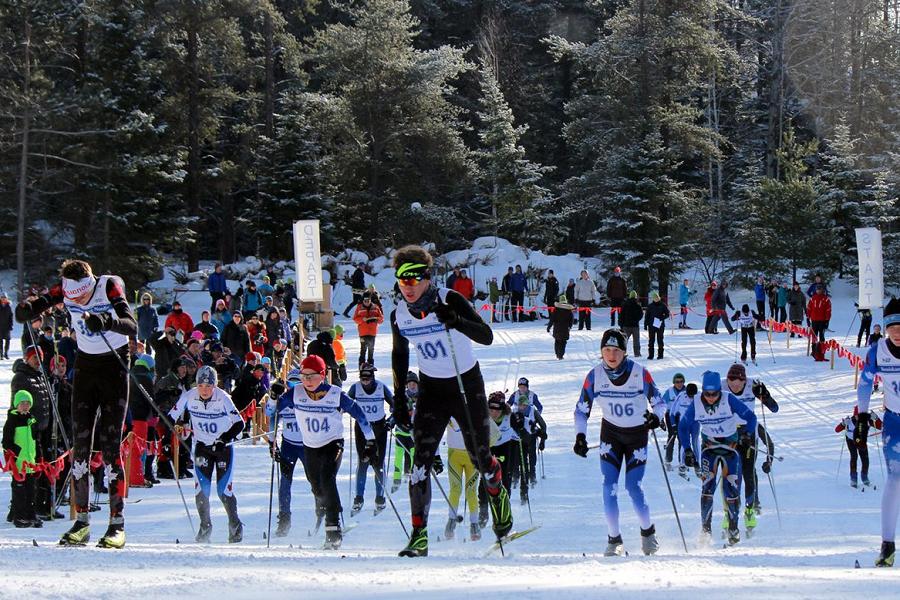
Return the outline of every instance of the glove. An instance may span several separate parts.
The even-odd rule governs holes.
[[[207,446],[211,453],[218,455],[224,452],[226,448],[225,442],[221,440],[218,440],[211,445]]]
[[[650,430],[660,428],[662,424],[658,416],[653,412],[648,410],[644,412],[645,426]]]
[[[690,467],[696,467],[697,464],[695,454],[691,448],[687,448],[685,451],[684,462],[685,466]]]
[[[89,315],[84,319],[86,328],[92,333],[96,333],[109,330],[112,324],[113,320],[110,314],[106,312],[102,313]]]
[[[394,426],[395,424],[395,420],[393,416],[389,416],[385,421],[385,427],[387,431],[391,430]]]
[[[270,389],[270,397],[274,399],[280,398],[286,391],[286,387],[279,381],[275,381],[272,385]]]
[[[855,441],[858,445],[865,442],[867,438],[870,421],[870,414],[867,412],[860,412],[857,417],[857,425],[855,431]]]
[[[378,450],[377,445],[374,439],[372,440],[367,440],[363,450],[363,458],[364,462],[371,463],[377,463],[378,457]]]
[[[341,381],[345,381],[349,378],[348,377],[346,366],[345,364],[340,364],[342,365],[339,365],[338,373],[341,380]]]
[[[411,429],[412,425],[410,416],[409,411],[404,408],[403,406],[398,409],[393,411],[392,416],[394,422],[397,426],[407,430]]]
[[[739,441],[741,445],[744,445],[752,448],[753,444],[753,434],[745,429],[741,433],[739,437]]]
[[[458,321],[458,316],[455,310],[454,310],[448,305],[443,303],[439,303],[434,306],[433,311],[432,311],[438,319],[440,323],[444,325],[448,328],[452,328]]]
[[[542,437],[539,442],[538,449],[540,451],[544,451],[545,447],[545,445],[546,437]]]
[[[768,459],[762,463],[761,468],[763,472],[767,474],[770,473],[772,464],[771,459]]]
[[[754,396],[758,398],[761,397],[764,391],[764,385],[759,381],[754,381],[751,389]]]
[[[587,457],[588,451],[588,446],[586,440],[586,435],[582,433],[577,433],[576,439],[573,450],[576,454],[582,457]]]
[[[280,463],[281,459],[279,448],[274,444],[270,442],[270,455],[275,463]]]
[[[432,469],[435,474],[440,474],[443,472],[444,468],[443,462],[440,455],[436,455],[434,459]]]

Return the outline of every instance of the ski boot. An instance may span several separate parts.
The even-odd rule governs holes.
[[[712,541],[711,523],[704,522],[702,526],[701,532],[699,537],[698,542],[701,546],[707,546],[711,545]]]
[[[390,491],[392,495],[393,494],[396,493],[399,489],[401,484],[401,480],[399,479],[394,479],[392,483]]]
[[[212,526],[211,522],[201,522],[200,527],[195,538],[197,543],[204,544],[210,543],[211,534]]]
[[[529,501],[529,497],[527,491],[524,491],[520,496],[520,505],[523,506],[527,505]]]
[[[144,477],[145,481],[147,481],[153,484],[159,484],[160,480],[155,477],[153,471],[153,456],[148,456],[145,462]]]
[[[332,526],[326,525],[325,531],[326,533],[326,537],[323,549],[328,550],[337,550],[340,548],[342,541],[342,532],[340,526],[336,525]]]
[[[858,488],[858,481],[857,474],[854,472],[850,474],[850,486],[855,489]]]
[[[275,533],[275,537],[283,537],[287,536],[291,528],[291,513],[287,513],[279,512],[277,516],[277,525]]]
[[[501,485],[497,494],[492,496],[488,494],[493,524],[493,530],[496,537],[500,539],[507,535],[512,528],[513,520],[509,496],[505,488]]]
[[[110,524],[107,530],[98,542],[97,547],[102,548],[111,548],[120,549],[124,547],[126,539],[125,538],[124,526],[121,522],[116,524]]]
[[[740,532],[738,528],[734,527],[733,529],[729,529],[727,533],[727,545],[732,546],[737,544],[740,540]]]
[[[446,540],[450,540],[454,539],[455,535],[455,530],[457,523],[455,516],[449,517],[445,527],[444,533],[444,537]]]
[[[243,538],[243,523],[239,520],[229,521],[229,530],[228,543],[240,543]]]
[[[360,496],[356,496],[354,499],[350,514],[351,517],[353,517],[361,511],[364,503],[364,499]]]
[[[407,546],[399,553],[399,557],[424,557],[428,555],[428,541],[427,526],[414,527]]]
[[[641,545],[644,555],[650,555],[654,554],[658,551],[659,545],[655,533],[655,526],[651,524],[651,525],[647,530],[641,529]]]
[[[608,543],[604,555],[608,557],[617,556],[624,556],[624,546],[621,534],[614,537],[608,535]]]
[[[862,485],[866,487],[868,487],[872,485],[869,479],[868,478],[867,474],[863,474],[862,477]]]
[[[43,526],[43,522],[39,519],[14,519],[13,523],[16,528],[39,528]]]
[[[76,520],[70,529],[64,533],[59,542],[59,545],[68,546],[84,546],[90,539],[89,523],[86,521]]]
[[[688,467],[684,465],[679,465],[678,470],[678,474],[683,478],[687,479],[688,475]]]
[[[378,516],[377,515],[384,510],[386,505],[386,501],[384,497],[378,496],[375,499],[375,504],[374,515]]]
[[[479,507],[479,511],[478,524],[480,529],[484,529],[487,524],[489,519],[488,508],[487,504],[481,504]]]
[[[470,525],[470,541],[477,541],[481,539],[481,528],[478,522],[472,522]]]
[[[754,530],[757,525],[757,522],[755,510],[751,507],[746,507],[744,513],[746,532],[747,537],[750,538]]]
[[[883,540],[879,556],[875,563],[875,567],[893,567],[894,563],[895,549],[895,543],[884,541]]]

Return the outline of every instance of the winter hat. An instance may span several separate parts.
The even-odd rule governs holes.
[[[697,385],[694,383],[689,383],[686,387],[686,392],[688,396],[692,397],[696,396],[696,395],[698,391]]]
[[[193,366],[195,369],[198,366],[196,361],[190,356],[186,354],[185,354],[180,357],[182,361],[182,363],[186,366]]]
[[[702,388],[704,392],[709,391],[721,391],[721,378],[719,373],[715,371],[705,371],[702,376]]]
[[[50,365],[50,371],[54,371],[60,363],[64,366],[67,365],[67,361],[65,357],[61,355],[57,355],[51,358]]]
[[[331,344],[333,341],[330,331],[322,331],[317,335],[316,339],[321,342],[325,344]]]
[[[626,352],[626,340],[623,334],[617,329],[611,329],[606,330],[602,335],[601,344],[601,349],[607,347],[614,347]]]
[[[630,290],[628,297],[632,299],[636,299],[637,297],[637,292],[633,290],[631,292]]]
[[[406,379],[406,383],[413,382],[419,383],[419,379],[417,374],[416,373],[412,371],[408,371]]]
[[[218,342],[215,342],[211,344],[209,348],[210,352],[223,352],[224,350],[222,344]]]
[[[150,293],[149,293],[146,292],[142,294],[141,299],[142,303],[145,300],[150,300],[152,303],[152,297]]]
[[[333,334],[336,339],[338,337],[344,334],[344,328],[340,325],[339,324],[334,326],[333,330]]]
[[[268,356],[261,358],[261,364],[266,365],[271,365],[271,360]]]
[[[141,358],[142,359],[139,359],[134,362],[134,366],[135,368],[139,367],[143,367],[148,371],[152,370],[149,364],[145,359]]]
[[[206,365],[199,368],[197,372],[196,377],[197,384],[207,384],[215,386],[217,383],[217,372],[210,366]]]
[[[36,355],[40,361],[43,361],[44,355],[42,350],[39,346],[30,345],[25,349],[24,356],[26,362]]]
[[[362,363],[359,368],[359,374],[361,378],[365,374],[367,374],[374,377],[374,373],[377,369],[372,364],[368,363]]]
[[[244,358],[245,362],[255,361],[258,360],[257,356],[258,356],[256,352],[251,351],[246,354]]]
[[[521,377],[518,381],[517,385],[523,385],[527,387],[529,386],[529,381],[526,377]]]
[[[23,389],[16,392],[14,396],[13,407],[17,407],[20,403],[24,402],[28,402],[29,408],[33,405],[33,399],[32,394],[28,391]]]
[[[672,381],[674,384],[679,378],[682,382],[685,380],[685,376],[680,372],[678,372],[674,374]]]
[[[301,369],[308,369],[313,370],[319,373],[324,374],[326,370],[326,365],[323,359],[317,355],[308,355],[301,363]]]
[[[741,311],[744,313],[748,313],[750,312],[750,308],[748,304],[743,304],[741,308]]]
[[[226,306],[225,301],[222,299],[218,299],[216,302],[216,309],[218,310],[220,306],[223,310],[227,307]]]
[[[489,396],[488,401],[488,405],[489,409],[502,410],[503,406],[505,402],[505,397],[504,392],[498,391],[493,391]]]
[[[884,309],[884,316],[883,320],[884,328],[886,329],[893,325],[900,324],[900,299],[896,298],[892,298]]]
[[[746,370],[743,364],[738,363],[734,363],[729,369],[726,376],[727,379],[746,380]]]
[[[658,301],[660,300],[660,296],[658,292],[657,291],[653,291],[652,293],[651,291],[650,297],[651,301]]]
[[[177,372],[178,368],[179,368],[185,364],[181,357],[179,357],[172,360],[170,364],[170,372]]]
[[[268,302],[273,302],[273,297],[271,296],[266,296],[265,301]]]
[[[196,338],[192,336],[187,342],[186,345],[187,348],[195,344],[199,344],[200,343],[199,339]],[[201,336],[202,338],[202,333]]]
[[[288,373],[287,380],[287,385],[289,389],[291,389],[301,382],[300,370],[295,368]]]

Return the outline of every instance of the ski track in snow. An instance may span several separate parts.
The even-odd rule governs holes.
[[[567,593],[606,598],[695,598],[700,594],[715,598],[850,598],[865,594],[891,596],[897,581],[893,570],[853,570],[854,559],[870,567],[879,548],[880,491],[861,492],[849,488],[846,459],[835,482],[835,467],[843,437],[833,431],[840,418],[852,412],[855,397],[852,368],[839,359],[834,370],[809,358],[800,340],[787,350],[783,334],[773,335],[774,365],[765,335],[758,338],[758,366],[748,365],[748,374],[762,378],[782,408],[765,422],[784,461],[773,465],[784,527],[780,530],[766,478],[760,477],[763,512],[754,537],[728,549],[699,546],[699,481],[670,477],[689,550],[685,556],[656,452],[651,451],[644,486],[662,548],[656,557],[640,556],[638,525],[626,493],[620,497],[622,531],[629,558],[604,558],[606,527],[600,492],[599,456],[595,450],[586,460],[574,455],[572,413],[586,373],[599,359],[599,341],[609,313],[595,311],[592,332],[573,330],[564,361],[556,360],[545,322],[494,323],[495,343],[477,350],[488,393],[502,383],[508,395],[523,375],[542,399],[549,435],[545,457],[547,477],[531,493],[534,521],[542,529],[507,546],[507,558],[482,556],[492,542],[489,529],[480,542],[463,541],[461,525],[455,540],[438,542],[448,511],[440,492],[433,493],[430,558],[411,561],[395,557],[406,539],[390,507],[373,517],[374,484],[370,476],[363,512],[346,522],[360,525],[346,535],[341,552],[320,551],[323,535],[307,537],[315,521],[307,482],[298,464],[293,484],[293,529],[287,538],[274,538],[266,549],[270,461],[265,445],[237,445],[234,480],[240,515],[246,526],[243,544],[226,544],[226,519],[218,498],[212,498],[213,544],[195,545],[174,482],[166,481],[152,489],[132,489],[130,497],[144,500],[126,508],[128,544],[123,551],[57,547],[56,542],[70,521],[47,523],[43,529],[20,530],[0,523],[0,562],[7,567],[0,583],[0,597],[63,598],[116,598],[152,594],[176,595],[185,598],[292,598],[421,598],[489,597],[493,599],[545,598]],[[696,383],[706,368],[726,372],[735,355],[731,343],[697,330],[668,330],[664,361],[642,360],[663,392],[677,370]],[[385,326],[375,343],[379,379],[390,382],[390,336]],[[852,299],[836,299],[834,330],[845,330],[853,314]],[[358,341],[352,321],[339,320],[347,329],[345,344],[352,363]],[[95,542],[105,529],[106,508],[92,515],[92,538]],[[338,488],[348,509],[349,460],[339,472]],[[185,297],[186,309],[196,315],[206,306],[206,294]],[[410,505],[404,487],[392,497],[407,524]],[[870,478],[880,486],[884,473],[873,463],[882,459],[872,441]],[[0,373],[0,394],[7,398],[12,373],[6,361]],[[528,525],[528,512],[512,494],[518,529]],[[589,419],[588,442],[598,443],[600,410]],[[9,502],[8,479],[0,485],[0,504]],[[12,355],[21,356],[16,333]]]

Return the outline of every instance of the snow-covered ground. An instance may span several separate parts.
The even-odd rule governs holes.
[[[143,500],[126,508],[128,544],[123,551],[58,547],[55,542],[70,522],[47,523],[43,529],[19,530],[0,522],[1,597],[68,598],[177,597],[279,598],[283,597],[456,598],[462,596],[501,598],[573,597],[758,598],[850,598],[864,595],[890,597],[897,590],[894,570],[853,569],[854,560],[869,568],[878,551],[880,493],[849,488],[846,455],[838,470],[843,438],[833,428],[854,403],[853,372],[846,361],[838,361],[834,370],[805,356],[805,343],[786,346],[784,334],[775,335],[771,351],[764,335],[759,338],[759,367],[749,366],[749,374],[762,378],[782,407],[778,415],[767,414],[767,424],[783,460],[772,469],[782,516],[780,525],[768,480],[759,479],[763,513],[755,536],[730,549],[699,547],[699,496],[697,480],[670,479],[690,552],[684,553],[658,457],[653,447],[644,484],[661,543],[660,553],[652,558],[640,555],[638,525],[627,496],[620,498],[623,534],[629,558],[603,558],[606,530],[600,495],[599,456],[594,451],[587,460],[574,455],[572,413],[584,376],[597,361],[599,340],[608,317],[597,313],[592,332],[574,332],[564,361],[556,361],[543,323],[496,324],[494,345],[477,349],[489,391],[514,388],[518,376],[527,376],[542,400],[550,434],[545,454],[546,477],[531,495],[534,522],[543,528],[509,546],[507,558],[483,556],[490,544],[489,533],[480,542],[436,541],[446,521],[447,507],[437,490],[432,504],[430,557],[414,561],[396,558],[406,539],[390,507],[375,518],[371,512],[375,488],[370,478],[364,512],[352,520],[360,525],[347,534],[340,552],[321,552],[322,535],[307,537],[315,518],[309,488],[298,465],[294,486],[293,531],[266,548],[270,463],[265,446],[240,446],[236,456],[235,488],[245,532],[243,544],[227,545],[225,512],[213,497],[213,545],[196,546],[174,482],[131,491],[131,499]],[[699,316],[691,315],[692,330],[667,333],[665,360],[646,363],[663,390],[677,370],[696,382],[704,369],[726,370],[735,357],[735,341],[726,334],[704,336]],[[851,288],[836,288],[833,334],[841,343],[853,317]],[[380,378],[389,382],[389,332],[384,325],[375,347]],[[207,294],[185,295],[185,308],[195,316],[209,303]],[[873,440],[870,476],[879,487],[885,475]],[[346,346],[351,364],[358,346],[351,321],[338,319],[347,328]],[[530,516],[512,492],[517,527],[528,526]],[[8,397],[11,374],[7,360],[0,371],[0,396]],[[338,481],[344,506],[349,508],[347,459]],[[402,491],[393,497],[404,521],[408,522],[409,500]],[[105,528],[106,514],[92,514],[95,541]],[[588,443],[598,442],[599,414],[592,417]],[[0,507],[9,500],[7,481],[0,484]],[[748,293],[733,295],[735,303],[749,300]],[[21,356],[17,340],[12,355]]]

